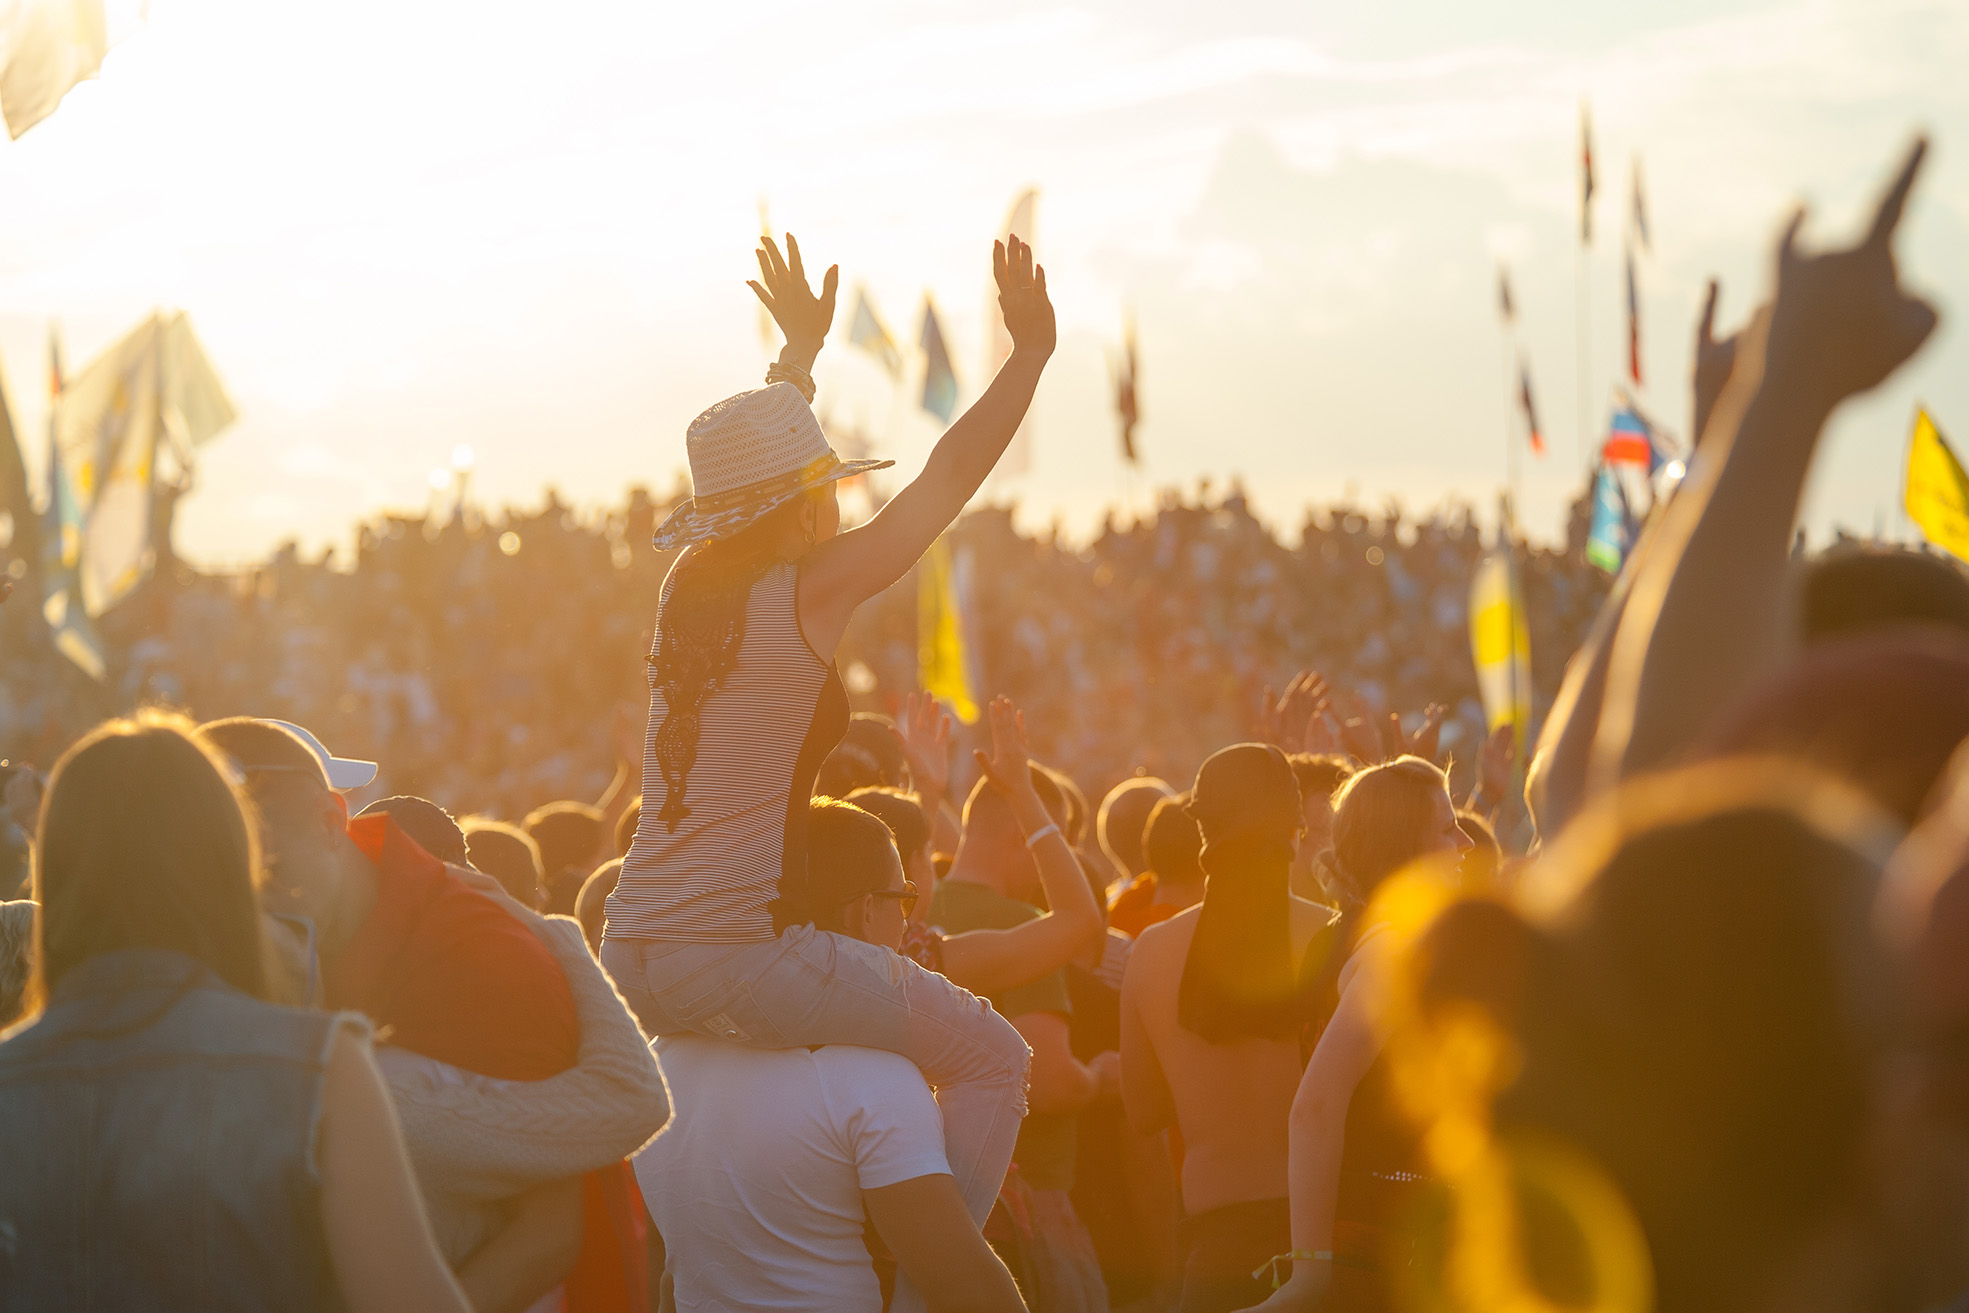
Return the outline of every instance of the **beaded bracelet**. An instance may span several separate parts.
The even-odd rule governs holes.
[[[1273,1257],[1252,1272],[1252,1277],[1255,1281],[1265,1276],[1268,1271],[1271,1275],[1271,1288],[1275,1291],[1281,1288],[1282,1282],[1277,1269],[1280,1264],[1298,1260],[1306,1260],[1322,1262],[1331,1262],[1335,1259],[1331,1250],[1317,1250],[1309,1251],[1296,1249]]]
[[[811,405],[817,393],[816,384],[808,371],[795,365],[775,361],[768,365],[766,380],[768,384],[783,382],[793,385]]]

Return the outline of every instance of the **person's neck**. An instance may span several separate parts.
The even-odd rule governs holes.
[[[1201,902],[1205,892],[1205,882],[1200,873],[1196,878],[1177,881],[1167,880],[1158,872],[1152,902],[1157,905],[1169,906],[1182,910]]]

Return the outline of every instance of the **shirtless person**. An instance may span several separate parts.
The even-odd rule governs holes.
[[[1142,932],[1125,977],[1122,1001],[1123,1094],[1129,1121],[1140,1134],[1174,1126],[1184,1150],[1180,1168],[1188,1253],[1179,1313],[1237,1310],[1269,1292],[1250,1274],[1289,1246],[1286,1161],[1288,1116],[1302,1073],[1299,1039],[1327,965],[1338,944],[1337,913],[1289,892],[1290,867],[1302,821],[1299,792],[1285,754],[1267,745],[1243,744],[1213,754],[1198,772],[1189,811],[1201,829],[1208,886],[1202,903]]]

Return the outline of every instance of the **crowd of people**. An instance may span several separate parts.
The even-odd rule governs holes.
[[[1010,358],[913,479],[862,525],[842,526],[837,491],[883,463],[840,458],[814,416],[812,367],[834,319],[837,270],[812,287],[796,243],[764,242],[755,290],[787,339],[763,386],[712,405],[688,429],[691,493],[586,523],[564,507],[490,526],[463,514],[367,529],[353,573],[284,556],[246,580],[174,572],[108,627],[123,656],[101,690],[31,662],[8,666],[4,733],[53,767],[9,766],[1,799],[30,881],[1,911],[0,1309],[912,1310],[1059,1313],[1440,1309],[1919,1310],[1969,1308],[1969,573],[1940,555],[1863,544],[1800,560],[1792,533],[1826,417],[1921,349],[1937,314],[1901,284],[1891,244],[1926,147],[1918,142],[1857,242],[1810,252],[1786,229],[1770,300],[1735,334],[1716,334],[1714,289],[1696,337],[1696,445],[1687,479],[1659,502],[1616,581],[1567,552],[1524,549],[1541,720],[1528,752],[1475,708],[1465,595],[1482,544],[1466,513],[1410,524],[1344,507],[1283,546],[1231,490],[1109,529],[1085,549],[1018,536],[1002,513],[959,518],[1017,430],[1056,342],[1045,272],[1015,236],[993,250]],[[913,568],[946,532],[974,561],[968,619],[991,695],[972,730],[916,691]]]

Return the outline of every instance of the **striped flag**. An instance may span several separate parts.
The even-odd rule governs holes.
[[[918,565],[918,682],[921,689],[950,707],[959,720],[974,724],[980,715],[969,623],[966,618],[970,568],[968,551],[953,552],[947,537],[938,537]]]
[[[850,344],[873,355],[892,378],[900,379],[903,372],[903,361],[901,353],[893,338],[874,310],[865,289],[858,289],[856,306],[851,323],[849,338]]]
[[[1630,403],[1616,410],[1602,452],[1602,460],[1609,465],[1630,465],[1651,471],[1658,460],[1652,427]]]
[[[920,344],[927,360],[921,402],[924,409],[937,416],[947,425],[955,414],[958,385],[933,303],[926,297]]]
[[[1541,456],[1545,453],[1545,444],[1534,403],[1529,376],[1528,361],[1521,355],[1519,361],[1519,397],[1528,431],[1530,445],[1534,454]]]
[[[1624,488],[1613,465],[1603,462],[1597,471],[1594,487],[1594,501],[1585,554],[1591,564],[1610,574],[1618,573],[1633,542],[1634,527]]]
[[[1520,577],[1507,547],[1483,559],[1474,577],[1469,609],[1472,653],[1488,729],[1493,730],[1508,723],[1513,726],[1520,754],[1524,749],[1532,701],[1529,628]]]

